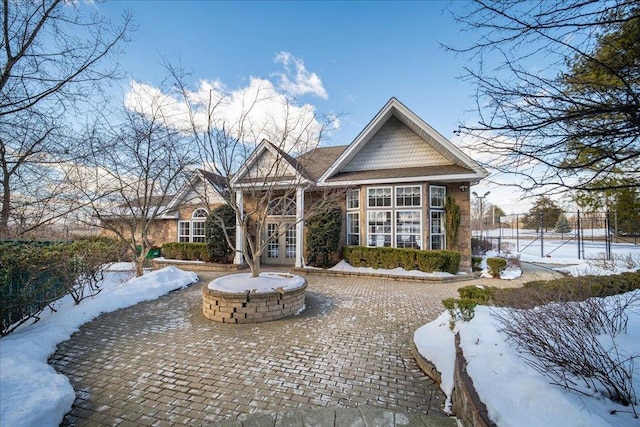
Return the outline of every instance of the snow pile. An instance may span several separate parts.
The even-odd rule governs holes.
[[[343,260],[333,267],[329,268],[330,271],[347,272],[354,272],[391,275],[413,277],[441,278],[456,277],[448,272],[433,272],[429,273],[417,270],[408,271],[400,267],[393,269],[375,269],[371,267],[354,267],[345,261]]]
[[[70,410],[76,395],[67,377],[57,373],[47,363],[48,357],[54,353],[58,344],[69,339],[73,333],[77,331],[81,325],[92,320],[102,313],[109,312],[145,301],[155,299],[173,290],[185,287],[198,280],[196,274],[169,267],[146,274],[141,277],[129,280],[131,273],[121,271],[130,269],[131,265],[112,265],[100,285],[102,290],[97,296],[83,300],[79,305],[74,305],[70,297],[66,297],[57,302],[55,306],[57,312],[43,316],[39,322],[31,325],[23,325],[12,334],[0,340],[0,426],[58,426],[66,413]]]
[[[255,293],[265,293],[277,291],[288,291],[300,288],[304,286],[305,282],[304,278],[288,274],[264,272],[260,273],[259,277],[251,277],[251,273],[242,273],[229,275],[218,278],[208,284],[208,289],[222,292],[235,293],[244,293],[248,291]]]
[[[458,322],[455,329],[460,335],[460,344],[468,364],[467,371],[480,398],[486,405],[491,419],[499,426],[538,426],[542,425],[583,426],[638,426],[638,420],[630,413],[630,409],[605,398],[597,392],[590,396],[581,395],[550,384],[548,379],[525,363],[518,352],[506,343],[506,335],[500,331],[492,312],[501,308],[478,306],[473,319],[467,323]],[[442,389],[450,398],[452,388],[454,364],[454,332],[449,329],[449,315],[446,311],[436,320],[418,329],[414,335],[415,344],[421,355],[435,364],[437,369],[442,375]],[[629,310],[628,333],[616,336],[617,351],[621,354],[640,355],[640,302]],[[640,369],[636,368],[633,380],[633,388],[640,391]]]

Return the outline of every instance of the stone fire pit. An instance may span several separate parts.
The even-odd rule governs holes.
[[[295,275],[278,273],[261,273],[260,277],[252,278],[249,273],[240,273],[221,277],[203,286],[203,313],[205,317],[214,321],[225,323],[255,323],[275,320],[291,316],[299,312],[304,308],[306,281],[303,277]]]

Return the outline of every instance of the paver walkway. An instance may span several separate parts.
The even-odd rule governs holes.
[[[305,311],[296,317],[261,324],[231,325],[212,322],[201,314],[201,284],[194,285],[156,300],[103,315],[85,326],[68,341],[60,345],[50,362],[55,369],[69,377],[77,396],[72,410],[63,421],[65,425],[209,425],[219,422],[247,419],[247,414],[271,414],[295,409],[334,408],[374,409],[411,414],[441,416],[445,397],[438,387],[420,371],[411,355],[409,346],[415,329],[442,313],[441,299],[457,295],[457,287],[470,284],[431,284],[374,278],[309,275]],[[199,275],[207,282],[217,275],[209,273]]]

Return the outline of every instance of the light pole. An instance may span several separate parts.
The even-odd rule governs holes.
[[[478,196],[478,195],[474,190],[471,194],[479,200],[480,213],[481,229],[480,239],[482,240],[483,238],[484,224],[483,218],[484,214],[483,209],[483,201],[490,193],[490,191],[488,191],[482,196]]]

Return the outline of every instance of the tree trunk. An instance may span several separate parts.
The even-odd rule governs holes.
[[[4,178],[3,189],[2,209],[0,215],[0,238],[10,238],[8,225],[10,214],[11,192],[9,185],[9,180],[7,175],[5,174]]]
[[[251,270],[251,277],[259,277],[261,268],[261,264],[260,255],[255,255],[252,257],[252,261],[249,265]]]

